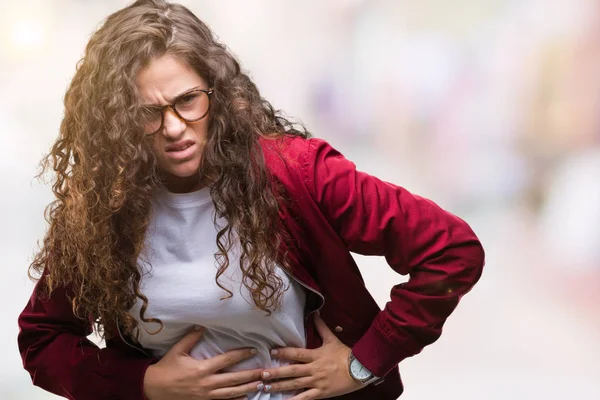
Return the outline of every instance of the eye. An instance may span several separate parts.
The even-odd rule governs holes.
[[[192,93],[184,95],[177,100],[177,103],[183,105],[189,104],[193,102],[198,96],[198,94],[196,93]]]
[[[160,116],[161,110],[157,108],[151,107],[145,107],[141,109],[140,113],[143,121],[153,121],[157,119],[160,119]]]

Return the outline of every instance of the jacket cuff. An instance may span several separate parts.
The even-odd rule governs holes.
[[[357,343],[353,346],[352,351],[354,355],[360,363],[373,373],[376,377],[384,377],[403,360],[419,352],[418,351],[412,352],[406,349],[414,346],[414,342],[411,347],[407,336],[405,343],[398,343],[398,338],[392,339],[380,326],[376,319],[367,331]]]
[[[135,358],[120,360],[117,366],[115,366],[115,373],[114,380],[116,387],[116,393],[119,393],[119,398],[135,400],[147,400],[144,394],[143,386],[145,373],[149,365],[153,364],[158,360],[151,358]]]

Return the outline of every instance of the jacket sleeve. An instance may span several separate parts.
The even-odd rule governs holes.
[[[40,298],[41,287],[44,283],[44,275],[35,286],[32,296],[18,319],[19,329],[18,344],[24,367],[30,374],[34,385],[65,398],[78,400],[99,399],[112,399],[143,400],[143,380],[146,369],[153,359],[144,357],[140,352],[140,357],[127,355],[113,348],[100,349],[86,337],[92,332],[91,324],[78,318],[73,313],[65,288],[57,288],[49,298]]]
[[[464,221],[441,208],[431,201],[413,194],[402,188],[356,170],[355,165],[324,141],[319,139],[310,139],[303,165],[304,177],[309,192],[323,214],[351,251],[359,254],[384,256],[391,267],[400,274],[410,276],[408,282],[394,286],[391,291],[391,300],[377,316],[368,330],[353,347],[354,355],[377,376],[384,376],[402,360],[416,354],[439,337],[446,319],[456,307],[461,296],[468,292],[481,276],[484,260],[484,251],[477,237]]]

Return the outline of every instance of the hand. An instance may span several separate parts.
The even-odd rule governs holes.
[[[363,385],[351,377],[349,371],[349,357],[351,349],[342,343],[330,330],[318,314],[315,317],[316,327],[323,341],[322,347],[313,350],[297,348],[283,348],[275,350],[274,357],[296,361],[304,364],[294,364],[264,371],[262,377],[266,381],[263,390],[267,392],[277,392],[307,389],[289,400],[302,400],[323,399],[343,395],[361,389]],[[275,379],[279,381],[270,382]]]
[[[233,372],[217,373],[220,371],[256,354],[253,349],[239,349],[230,351],[207,360],[196,360],[188,354],[204,333],[205,328],[198,330],[192,329],[166,353],[163,358],[154,365],[150,365],[146,371],[143,384],[144,394],[148,400],[172,400],[247,399],[246,394],[257,391],[257,386],[261,383],[260,376],[261,369]]]

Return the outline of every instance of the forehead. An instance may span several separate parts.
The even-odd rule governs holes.
[[[142,101],[152,103],[171,100],[178,95],[192,88],[196,87],[207,88],[205,80],[192,68],[184,61],[170,55],[165,55],[155,59],[151,63],[139,72],[136,77],[136,85],[142,97]]]

